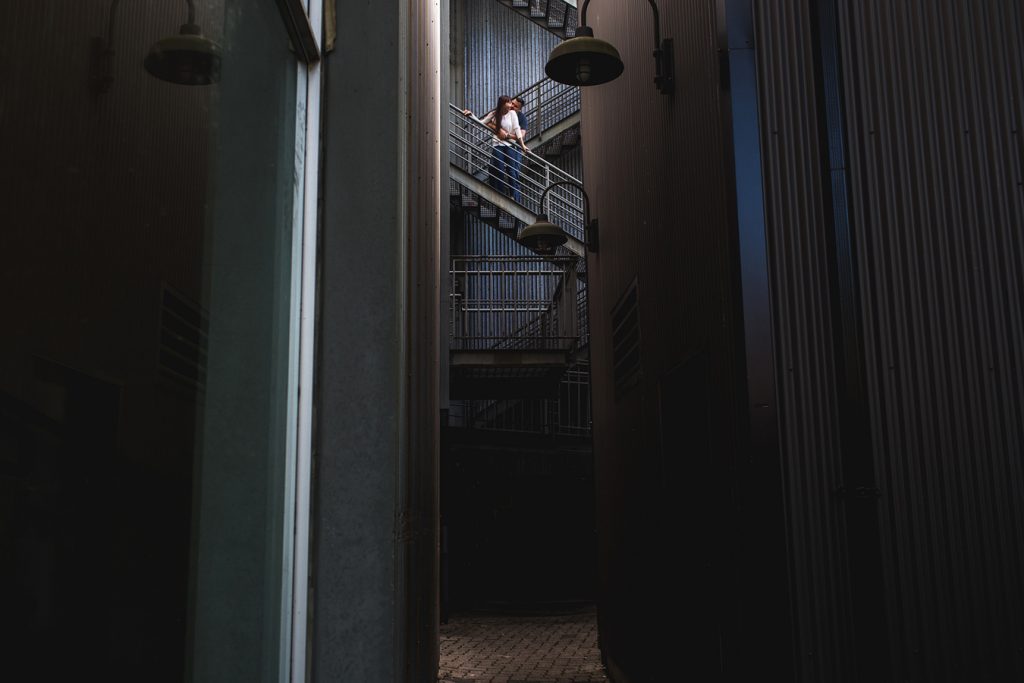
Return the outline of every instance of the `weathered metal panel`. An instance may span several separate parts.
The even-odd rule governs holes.
[[[772,301],[790,561],[790,586],[795,617],[796,665],[800,681],[854,681],[853,650],[843,507],[833,493],[842,481],[839,408],[832,323],[833,316],[829,264],[827,179],[821,147],[812,20],[806,0],[784,0],[758,4],[756,35]]]
[[[557,37],[509,8],[493,0],[465,0],[465,82],[464,105],[480,115],[492,109],[500,95],[514,95],[546,77],[543,69],[546,58],[540,59],[538,55],[547,55],[559,41]]]
[[[1020,458],[1024,436],[1024,264],[1021,128],[1024,124],[1024,20],[1020,2],[984,2],[859,0],[840,3],[851,158],[851,208],[858,260],[875,467],[880,476],[887,595],[895,679],[909,681],[1021,680],[1024,676],[1024,482]]]

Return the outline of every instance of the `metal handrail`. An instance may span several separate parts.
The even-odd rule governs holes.
[[[584,243],[584,206],[582,194],[578,188],[568,184],[552,189],[547,195],[544,206],[539,202],[545,190],[556,183],[568,181],[581,187],[581,181],[532,152],[525,152],[520,170],[519,185],[520,196],[517,203],[532,214],[545,213],[569,235],[579,241]],[[493,144],[496,140],[493,131],[474,116],[464,115],[459,107],[449,104],[449,135],[450,163],[489,184],[511,198],[515,189],[506,179],[495,174],[491,163]],[[498,141],[499,146],[512,144]]]
[[[574,350],[578,344],[579,334],[575,309],[563,315],[560,308],[569,305],[572,309],[578,305],[576,296],[568,298],[562,295],[567,282],[575,282],[575,257],[546,259],[530,256],[453,256],[450,274],[451,329],[449,334],[452,349],[459,350],[509,349]]]
[[[529,128],[535,132],[527,137],[543,133],[580,110],[580,88],[544,78],[514,96],[522,99],[524,103],[523,113],[528,117]]]

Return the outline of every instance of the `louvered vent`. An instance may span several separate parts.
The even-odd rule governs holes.
[[[640,351],[640,330],[638,318],[638,304],[637,282],[635,278],[611,313],[613,337],[612,345],[614,369],[614,388],[616,400],[620,398],[639,382],[641,374]]]
[[[206,314],[197,304],[165,285],[161,293],[159,366],[160,377],[176,386],[202,395],[205,385],[207,354],[207,336],[208,322]]]

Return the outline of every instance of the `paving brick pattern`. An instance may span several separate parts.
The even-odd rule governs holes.
[[[453,615],[441,628],[439,683],[606,683],[607,679],[601,663],[597,640],[596,614],[593,609],[569,614],[522,615],[472,614]]]

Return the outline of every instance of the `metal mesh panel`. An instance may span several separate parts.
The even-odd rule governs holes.
[[[515,349],[546,350],[561,350],[574,348],[578,343],[579,335],[577,323],[578,293],[574,287],[576,258],[503,257],[489,256],[457,256],[452,258],[451,279],[451,318],[450,343],[453,350]]]

